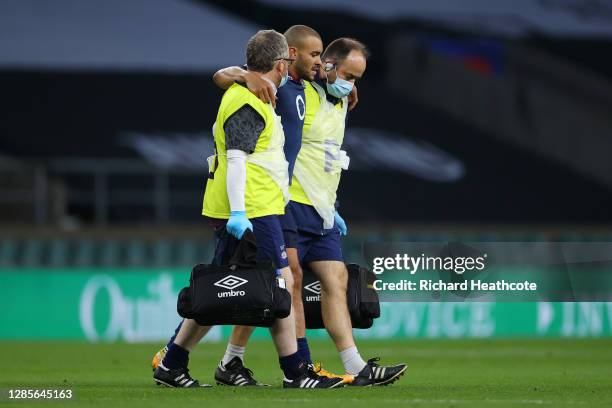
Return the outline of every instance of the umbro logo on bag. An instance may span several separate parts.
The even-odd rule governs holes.
[[[214,285],[225,289],[229,289],[232,290],[248,282],[248,280],[232,275],[229,275],[214,283]]]
[[[319,281],[316,281],[309,284],[303,288],[315,294],[319,295],[321,292],[321,285]]]
[[[304,289],[316,295],[317,296],[309,295],[311,296],[306,296],[306,301],[320,301],[321,286],[320,281],[315,281],[305,286]]]
[[[229,292],[218,292],[217,294],[219,298],[239,296],[244,296],[246,291],[235,291],[233,290],[247,283],[249,281],[247,280],[233,275],[229,275],[225,277],[214,283],[214,285],[225,289],[229,289]]]

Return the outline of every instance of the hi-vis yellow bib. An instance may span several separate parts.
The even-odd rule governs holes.
[[[253,153],[247,156],[246,171],[245,200],[246,214],[249,219],[262,216],[284,214],[284,208],[289,199],[288,186],[288,165],[283,151],[284,137],[281,121],[270,104],[265,104],[246,88],[235,83],[224,93],[213,130],[215,146],[215,155],[209,157],[209,170],[213,175],[213,179],[208,179],[205,192],[203,206],[203,215],[214,218],[228,219],[230,214],[230,207],[227,192],[227,159],[226,155],[224,123],[229,117],[246,104],[254,108],[265,121],[265,127],[260,135]]]
[[[302,135],[302,145],[297,157],[294,169],[294,178],[299,184],[295,188],[301,188],[324,222],[324,228],[328,229],[333,227],[334,221],[336,194],[343,165],[343,160],[346,156],[341,150],[344,134],[347,109],[347,98],[343,98],[341,109],[335,106],[327,100],[324,90],[315,83],[311,83],[319,96],[319,108],[315,115],[311,127]],[[294,188],[292,183],[292,193]]]
[[[312,82],[308,81],[304,81],[305,105],[305,109],[304,122],[302,130],[302,135],[307,134],[319,109],[320,101],[319,95],[316,89],[312,86]],[[292,201],[313,206],[312,203],[308,198],[294,174],[289,188],[291,199]]]

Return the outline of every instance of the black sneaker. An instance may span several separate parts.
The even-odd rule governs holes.
[[[297,379],[291,380],[284,378],[283,383],[283,388],[292,388],[315,389],[338,388],[343,387],[344,383],[342,378],[331,378],[320,376],[313,371],[311,367],[309,367],[304,364],[302,368],[304,373]]]
[[[160,362],[153,375],[153,378],[157,385],[162,385],[173,388],[184,388],[207,387],[211,386],[207,384],[200,385],[198,381],[192,378],[189,374],[189,370],[186,368],[171,369],[167,368]]]
[[[249,369],[244,366],[242,361],[239,357],[235,357],[224,366],[221,361],[215,370],[215,377],[216,383],[220,385],[237,386],[268,386],[270,385],[261,383],[254,379],[252,375],[254,373]]]
[[[354,386],[390,385],[402,376],[407,368],[407,364],[400,364],[393,366],[381,366],[376,363],[380,358],[373,358],[368,360],[367,364],[349,385]]]

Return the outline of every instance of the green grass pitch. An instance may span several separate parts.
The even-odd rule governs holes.
[[[359,348],[364,357],[380,356],[382,363],[405,362],[409,365],[407,373],[396,383],[390,386],[365,389],[348,388],[332,390],[282,390],[281,384],[282,377],[272,343],[268,341],[252,342],[247,349],[246,362],[259,380],[272,384],[270,388],[251,389],[216,386],[211,389],[182,390],[164,388],[154,385],[149,361],[160,344],[90,344],[74,342],[0,342],[2,365],[0,371],[0,405],[19,407],[34,406],[155,407],[199,407],[220,406],[269,407],[283,405],[287,407],[375,407],[398,406],[429,407],[514,407],[535,406],[558,407],[612,407],[612,339],[584,340],[474,340],[362,341]],[[226,345],[203,343],[191,354],[191,374],[202,382],[213,382],[214,369]],[[74,390],[74,400],[61,402],[41,401],[8,401],[7,389],[24,389],[61,388]],[[341,365],[331,342],[312,342],[311,347],[314,357],[323,361],[326,368],[340,372]]]

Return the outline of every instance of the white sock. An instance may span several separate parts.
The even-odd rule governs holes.
[[[352,375],[356,375],[366,366],[366,362],[362,358],[357,350],[356,346],[354,346],[340,352],[340,357],[344,366],[346,373]]]
[[[222,360],[222,364],[225,368],[225,365],[229,363],[234,357],[239,357],[243,362],[244,360],[244,355],[246,348],[246,347],[237,346],[230,343],[228,343],[225,354]]]

